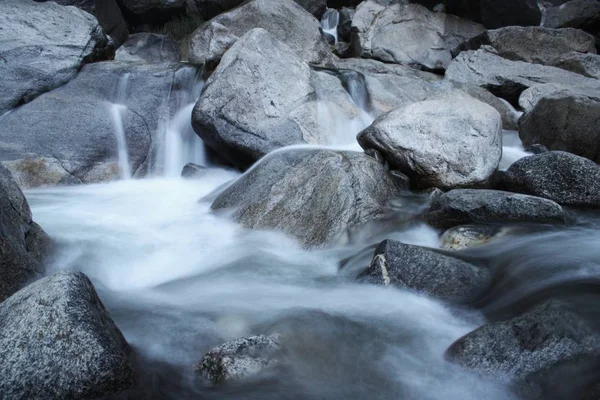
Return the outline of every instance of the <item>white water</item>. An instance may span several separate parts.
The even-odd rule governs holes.
[[[126,103],[127,89],[129,78],[129,73],[126,73],[119,79],[116,91],[115,102],[110,104],[110,112],[116,139],[117,143],[117,151],[119,168],[120,170],[122,179],[131,179],[132,175],[128,152],[126,137],[126,133],[124,127],[122,115],[127,109]]]
[[[337,29],[339,22],[339,12],[334,9],[328,9],[324,14],[321,20],[321,27],[324,32],[333,36],[336,44],[337,44],[338,40],[338,36]]]
[[[517,131],[511,131],[505,130],[503,133],[503,153],[501,161],[499,167],[500,170],[507,170],[512,164],[520,159],[528,156],[533,153],[526,152],[521,141],[519,135]]]

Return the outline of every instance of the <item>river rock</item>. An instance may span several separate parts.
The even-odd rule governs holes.
[[[21,187],[34,187],[44,185],[69,184],[104,181],[118,178],[122,173],[119,163],[117,133],[117,127],[120,115],[126,143],[130,169],[133,175],[142,176],[152,167],[151,160],[155,160],[154,147],[160,140],[156,136],[162,122],[182,106],[193,100],[184,98],[195,80],[196,68],[177,64],[149,64],[106,62],[87,65],[73,80],[63,87],[42,95],[31,102],[0,118],[0,161],[9,168]],[[118,100],[120,90],[124,98]],[[113,106],[113,102],[123,105]]]
[[[327,44],[320,34],[320,22],[292,0],[251,0],[246,2],[239,7],[218,16],[199,27],[190,37],[188,55],[190,62],[200,64],[220,59],[227,50],[241,37],[254,28],[262,28],[269,32],[273,37],[289,46],[303,61],[317,64],[331,62],[331,55]]]
[[[75,7],[64,7],[52,2],[48,3],[38,3],[31,0],[3,0],[0,4],[0,58],[0,75],[2,79],[0,94],[0,115],[22,104],[32,100],[41,94],[58,87],[72,79],[83,64],[106,56],[109,42],[95,18],[91,15]]]
[[[134,371],[128,359],[129,347],[125,339],[108,314],[89,279],[80,272],[64,271],[42,279],[22,289],[0,304],[0,345],[3,350],[0,355],[0,392],[6,399],[81,399],[94,398],[122,391],[130,387],[134,381]]]
[[[436,83],[441,80],[440,76],[431,73],[417,70],[406,66],[394,64],[387,64],[371,59],[351,58],[336,60],[336,65],[340,70],[342,77],[346,70],[354,71],[362,75],[369,102],[369,110],[376,116],[392,110],[399,107],[424,100],[436,92]]]
[[[595,87],[581,87],[570,85],[548,83],[532,86],[522,92],[519,98],[519,107],[525,112],[531,111],[542,98],[556,94],[562,96],[581,96],[600,101],[600,93]]]
[[[596,98],[568,92],[561,91],[542,97],[531,110],[524,114],[520,121],[520,137],[525,145],[542,144],[551,150],[564,150],[588,158],[596,162],[600,162],[600,127],[597,123],[600,119],[600,101]]]
[[[180,62],[179,47],[169,36],[145,32],[130,35],[127,41],[116,51],[115,60],[120,61],[157,63],[164,62]]]
[[[452,91],[428,100],[396,109],[380,117],[370,126],[358,135],[359,144],[365,149],[374,148],[383,155],[390,165],[409,176],[417,186],[447,188],[478,185],[487,182],[498,167],[502,152],[502,124],[500,116],[495,109],[459,91]]]
[[[184,178],[197,178],[202,176],[206,174],[208,168],[192,163],[187,163],[182,170],[181,175]]]
[[[556,377],[564,378],[562,387],[573,384],[572,378],[580,378],[576,372],[580,362],[586,364],[600,356],[600,338],[596,330],[588,322],[561,303],[552,301],[514,319],[488,324],[464,336],[451,345],[447,352],[447,358],[465,368],[501,381],[515,383],[524,398],[556,398],[551,396],[556,394],[543,389],[554,386]],[[561,398],[573,398],[569,396]]]
[[[452,62],[446,71],[446,79],[458,82],[477,85],[486,89],[494,94],[507,100],[512,104],[517,104],[520,94],[529,87],[546,83],[553,83],[596,90],[600,90],[600,81],[582,76],[559,68],[517,61],[510,61],[495,54],[483,48],[476,51],[466,51],[459,54]]]
[[[342,119],[351,119],[361,111],[354,104],[338,78],[325,72],[313,71],[285,44],[277,40],[265,30],[260,28],[252,30],[245,35],[227,52],[210,78],[193,112],[193,127],[198,135],[223,158],[240,168],[246,168],[255,161],[271,151],[284,146],[307,143],[314,144],[326,144],[333,140],[333,132],[318,125],[318,103],[323,101],[330,104],[340,111]]]
[[[515,162],[506,172],[504,176],[504,184],[507,190],[515,192],[529,194],[549,199],[561,204],[586,207],[600,207],[600,166],[594,162],[567,152],[557,151],[552,151],[523,158]]]
[[[377,160],[362,153],[321,149],[295,149],[276,152],[264,158],[219,195],[212,205],[213,210],[232,209],[234,218],[241,222],[245,227],[255,229],[274,229],[296,237],[306,247],[320,247],[333,243],[343,242],[349,228],[384,216],[387,211],[387,203],[398,193],[398,186],[382,165]]]
[[[369,268],[359,275],[357,279],[363,282],[415,290],[448,301],[458,303],[466,302],[478,295],[489,284],[491,276],[488,271],[448,255],[424,247],[409,245],[391,240],[382,241],[375,251],[373,259]]]
[[[52,248],[52,241],[39,225],[33,222],[29,206],[23,194],[8,170],[0,165],[0,229],[2,233],[0,240],[0,303],[31,281],[42,276],[44,269],[44,263],[50,255]]]
[[[452,58],[451,51],[461,43],[482,33],[484,29],[481,25],[450,15],[432,12],[420,5],[416,4],[405,5],[401,4],[392,4],[388,6],[382,6],[371,0],[367,0],[358,7],[354,16],[352,24],[357,36],[352,40],[358,45],[357,56],[377,59],[384,62],[402,64],[432,70],[445,70]]]
[[[490,242],[500,231],[495,227],[483,225],[461,225],[449,229],[443,233],[441,237],[442,249],[447,250],[461,250],[486,244]]]
[[[600,55],[589,53],[584,54],[577,52],[573,52],[562,55],[559,59],[554,61],[553,65],[559,68],[580,74],[587,77],[600,79]]]
[[[481,45],[491,45],[497,54],[506,59],[546,65],[554,65],[557,60],[565,54],[570,52],[589,53],[596,53],[594,37],[581,30],[571,28],[555,29],[540,27],[527,27],[512,26],[494,30],[490,30],[472,40],[476,45],[476,49]]]
[[[282,353],[282,349],[279,335],[257,335],[238,339],[228,342],[209,351],[202,359],[195,370],[202,373],[215,384],[225,383],[247,379],[267,370],[278,366],[280,363],[279,357]]]
[[[546,8],[544,12],[541,24],[545,27],[554,28],[562,28],[569,27],[582,29],[598,37],[600,34],[600,1],[596,0],[574,0],[566,2],[562,6]]]
[[[527,222],[540,223],[562,223],[566,220],[561,206],[553,201],[538,197],[495,190],[456,189],[437,196],[432,199],[430,207],[424,216],[427,222],[435,227],[446,229],[459,225],[497,222],[502,223]]]

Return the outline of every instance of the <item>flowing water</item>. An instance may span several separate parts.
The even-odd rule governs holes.
[[[132,175],[129,159],[125,131],[122,116],[123,112],[127,110],[126,102],[128,79],[129,81],[129,73],[125,73],[119,80],[116,90],[115,102],[110,104],[110,112],[117,142],[117,151],[119,168],[123,179],[131,179]]]
[[[594,214],[573,214],[574,228],[524,227],[487,246],[465,252],[464,256],[486,262],[497,276],[487,296],[477,300],[478,312],[451,306],[411,291],[355,283],[354,278],[369,263],[374,245],[385,238],[431,247],[440,247],[438,232],[414,218],[427,205],[423,196],[405,194],[392,204],[399,210],[390,220],[369,226],[352,235],[350,242],[324,250],[305,251],[295,240],[278,232],[246,230],[225,216],[210,212],[210,194],[240,174],[224,168],[210,168],[200,179],[184,180],[178,177],[185,162],[206,163],[202,143],[192,132],[189,122],[198,87],[185,106],[170,119],[161,142],[160,161],[153,178],[118,181],[104,184],[37,189],[26,192],[36,221],[58,242],[59,250],[49,272],[66,268],[81,270],[91,278],[107,308],[133,348],[140,383],[134,391],[116,398],[145,399],[358,399],[504,400],[515,398],[508,389],[467,372],[448,362],[443,355],[452,342],[489,320],[554,295],[554,289],[569,293],[581,282],[600,282],[599,224]],[[225,341],[248,335],[282,333],[286,352],[284,366],[242,383],[214,388],[193,369],[207,351]],[[368,97],[359,79],[351,79],[346,87],[355,105],[368,116]],[[512,133],[505,132],[504,167],[525,154]],[[354,125],[343,120],[346,140],[369,123],[367,118]],[[337,116],[324,112],[321,123],[331,123]]]
[[[323,15],[321,20],[321,24],[322,30],[326,33],[330,35],[334,38],[334,44],[337,44],[338,40],[338,34],[337,30],[339,22],[339,12],[334,9],[328,9]]]

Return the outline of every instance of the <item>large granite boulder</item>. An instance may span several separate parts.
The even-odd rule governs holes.
[[[84,63],[105,57],[109,42],[95,18],[86,12],[74,7],[64,7],[52,2],[46,3],[38,3],[31,0],[3,0],[0,4],[0,58],[0,75],[2,79],[0,86],[0,115],[22,104],[32,100],[41,94],[64,84],[73,78]]]
[[[125,339],[108,314],[89,279],[81,272],[63,271],[38,281],[22,289],[0,304],[0,345],[3,350],[0,354],[0,392],[5,399],[84,399],[95,398],[122,391],[133,385],[134,371],[128,359],[129,347]]]
[[[556,94],[562,96],[581,96],[600,101],[600,92],[595,86],[587,87],[575,86],[564,84],[547,83],[532,86],[522,92],[518,101],[520,109],[526,112],[531,111],[542,98]]]
[[[568,91],[558,91],[542,97],[520,120],[520,137],[525,145],[541,144],[552,150],[562,150],[588,158],[596,162],[600,162],[600,127],[597,123],[600,119],[600,100],[596,97],[591,97]]]
[[[600,90],[600,81],[582,76],[559,68],[509,60],[482,48],[476,51],[466,51],[461,53],[452,62],[446,71],[446,79],[453,81],[481,86],[494,94],[507,100],[512,104],[517,104],[520,94],[529,87],[546,83],[553,83],[576,87]]]
[[[380,152],[391,166],[409,176],[417,187],[429,187],[448,188],[480,185],[486,183],[498,167],[502,152],[502,122],[499,113],[493,108],[459,91],[451,91],[424,101],[396,109],[380,117],[370,126],[359,134],[358,139],[363,149],[374,149]]]
[[[343,242],[349,229],[373,219],[380,218],[386,214],[388,202],[397,194],[398,186],[382,165],[373,158],[359,152],[306,149],[292,149],[274,152],[263,159],[219,195],[211,206],[213,210],[232,209],[234,218],[247,228],[279,230],[295,237],[306,247],[321,247],[329,244]]]
[[[41,227],[32,221],[32,214],[26,199],[9,171],[4,167],[0,165],[0,230],[2,234],[0,238],[0,303],[31,281],[42,276],[44,269],[44,263],[50,254],[52,247],[51,240]]]
[[[480,34],[485,30],[481,25],[450,15],[432,12],[423,6],[416,4],[405,5],[401,4],[392,4],[388,6],[383,6],[371,0],[362,3],[357,9],[352,22],[356,36],[353,40],[356,50],[356,56],[372,58],[385,62],[402,64],[430,70],[444,70],[449,64],[452,58],[451,51],[461,43]]]
[[[577,73],[590,78],[600,79],[600,55],[591,53],[570,52],[563,55],[554,61],[553,66],[573,72]]]
[[[515,192],[529,194],[549,199],[561,204],[588,207],[600,207],[600,166],[594,162],[567,152],[557,151],[552,151],[523,158],[514,163],[506,172],[503,178],[506,189]]]
[[[593,36],[581,30],[572,28],[555,29],[540,27],[527,27],[512,26],[494,30],[490,30],[474,39],[467,46],[473,51],[483,45],[492,46],[497,54],[506,59],[546,65],[554,65],[560,57],[567,53],[573,52],[582,53],[596,53],[595,40]]]
[[[447,229],[454,226],[477,223],[509,223],[522,222],[545,223],[562,223],[566,220],[561,206],[553,201],[538,197],[495,190],[456,189],[434,197],[428,210],[425,215],[426,221],[437,228]]]
[[[0,161],[10,169],[20,186],[25,187],[105,181],[129,175],[144,175],[149,168],[158,140],[156,136],[163,121],[182,106],[194,101],[185,97],[195,81],[196,68],[179,64],[137,64],[113,62],[88,64],[74,79],[66,85],[43,95],[0,118]],[[127,159],[119,155],[119,142],[123,138]]]
[[[596,0],[570,0],[559,6],[546,8],[544,11],[541,23],[542,26],[552,28],[564,28],[569,27],[582,29],[592,34],[598,38],[600,37],[600,1]],[[600,46],[599,42],[596,46]]]
[[[458,303],[464,303],[475,298],[487,287],[491,280],[490,272],[459,259],[428,248],[406,244],[391,240],[385,240],[379,244],[375,251],[373,259],[369,267],[356,278],[363,282],[414,290],[447,301]]]
[[[577,392],[578,383],[585,382],[580,374],[592,365],[597,364],[600,354],[600,337],[593,325],[565,305],[552,301],[512,320],[490,323],[468,334],[456,341],[447,351],[447,358],[467,369],[500,381],[516,384],[517,389],[524,398],[546,399],[551,398],[578,398],[570,396]],[[567,389],[566,397],[557,396],[556,387]]]
[[[190,62],[200,64],[219,60],[228,49],[241,37],[254,28],[262,28],[269,32],[271,36],[289,46],[303,61],[318,64],[331,61],[331,55],[327,44],[320,34],[320,22],[292,0],[251,0],[232,10],[216,17],[199,27],[190,37],[188,55]]]
[[[193,112],[193,127],[198,135],[221,156],[239,168],[245,168],[272,150],[294,144],[328,144],[333,140],[334,132],[318,125],[319,106],[328,103],[340,111],[342,120],[355,118],[360,112],[337,77],[328,73],[313,70],[297,56],[295,52],[263,29],[257,28],[247,33],[227,52],[210,78]]]

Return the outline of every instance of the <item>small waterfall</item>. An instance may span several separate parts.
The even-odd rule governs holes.
[[[334,37],[334,44],[337,44],[338,40],[338,36],[337,29],[339,22],[339,12],[334,9],[328,9],[323,15],[321,21],[321,25],[323,32],[324,32]]]
[[[203,79],[197,79],[190,91],[184,94],[184,98],[180,99],[180,103],[184,105],[161,127],[160,138],[160,144],[158,152],[157,174],[162,176],[171,178],[180,177],[182,169],[186,164],[191,163],[206,166],[207,162],[204,143],[201,138],[197,136],[192,127],[192,113],[194,106],[199,98],[205,83]]]
[[[128,151],[125,131],[123,123],[122,113],[127,110],[127,106],[125,105],[127,93],[127,87],[129,79],[129,73],[125,73],[119,80],[116,91],[115,98],[115,102],[110,105],[110,111],[112,119],[115,135],[117,142],[117,147],[118,161],[122,179],[132,179],[132,174],[129,162]]]

